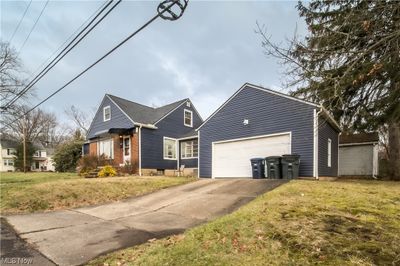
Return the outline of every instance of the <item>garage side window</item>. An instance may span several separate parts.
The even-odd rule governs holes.
[[[197,158],[198,156],[198,140],[194,140],[190,141],[187,141],[181,142],[181,157],[182,159]]]
[[[105,121],[109,121],[111,118],[111,111],[110,106],[107,106],[103,108],[103,119],[104,123]]]
[[[177,148],[177,141],[176,139],[168,138],[164,137],[164,159],[175,160],[176,160]]]
[[[98,156],[104,155],[106,158],[112,159],[114,158],[113,141],[112,139],[106,139],[98,142]]]
[[[331,155],[332,147],[332,143],[331,139],[328,139],[328,145],[327,154],[328,152],[327,157],[327,163],[328,167],[331,167],[332,153]]]

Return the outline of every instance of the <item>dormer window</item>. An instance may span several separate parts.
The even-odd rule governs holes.
[[[103,119],[104,123],[105,121],[109,121],[111,118],[111,111],[110,106],[107,106],[103,108]]]
[[[185,109],[184,112],[184,125],[190,127],[194,126],[193,125],[193,120],[192,122],[193,115],[192,111],[188,110]]]

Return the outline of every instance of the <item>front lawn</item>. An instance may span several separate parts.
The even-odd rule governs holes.
[[[183,234],[149,242],[145,244],[113,253],[94,260],[89,265],[312,265],[400,265],[400,182],[364,181],[348,181],[324,182],[295,180],[261,196],[237,211],[207,224],[192,229]]]
[[[196,180],[192,178],[176,177],[139,177],[135,176],[99,178],[87,179],[80,177],[73,173],[44,173],[0,173],[0,209],[2,214],[21,213],[62,209],[78,207],[120,200],[128,197],[140,195],[171,186],[182,184]]]

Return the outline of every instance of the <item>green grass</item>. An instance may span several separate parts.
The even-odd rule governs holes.
[[[91,261],[88,265],[316,265],[400,265],[400,182],[356,181],[317,182],[295,180],[261,196],[252,202],[233,213],[206,224],[187,231],[183,234],[149,242],[145,244],[106,255]]]
[[[73,173],[0,173],[0,210],[2,214],[28,213],[38,211],[44,211],[71,208],[85,206],[119,200],[133,196],[141,195],[147,193],[171,186],[178,185],[193,181],[195,179],[179,177],[138,177],[134,176],[120,177],[114,177],[87,179],[80,177]]]

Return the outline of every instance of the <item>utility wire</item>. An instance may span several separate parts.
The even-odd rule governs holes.
[[[40,13],[35,22],[26,38],[23,43],[18,52],[16,57],[18,57],[18,56],[28,40],[31,34],[35,28],[39,20],[44,12],[44,11],[46,8],[49,2],[49,0],[47,0]]]
[[[176,16],[178,19],[182,15],[186,7],[188,0],[184,0],[185,4],[184,6],[180,5],[179,0],[167,0],[162,3],[171,3],[167,6],[163,6],[162,10],[159,9],[157,14],[149,20],[143,25],[124,39],[117,45],[115,46],[105,54],[85,69],[77,75],[72,79],[66,83],[47,97],[31,108],[23,114],[15,119],[5,126],[10,125],[19,119],[23,117],[32,111],[51,98],[76,80],[85,73],[107,57],[120,47],[137,34],[157,19],[157,18],[162,17],[164,13],[168,11],[168,13],[172,12],[171,8],[175,5],[181,8],[181,12],[182,12],[180,16]],[[174,19],[169,19],[172,20]]]
[[[79,30],[80,30],[98,13],[103,6],[109,2],[110,1],[106,1],[98,8],[97,8],[95,12],[78,27],[62,44],[55,50],[54,51],[47,59],[34,70],[28,79],[30,80],[34,75],[36,73],[47,63],[48,63],[51,58],[58,52],[59,52],[61,48],[77,34]]]
[[[24,12],[15,29],[10,39],[9,38],[9,42],[10,44],[13,39],[21,24],[24,19],[26,14],[29,9],[32,2],[32,0],[30,0],[29,4],[26,6],[28,7],[26,7]]]
[[[104,18],[108,16],[108,15],[113,9],[119,5],[122,0],[120,0],[109,9],[92,27],[91,24],[95,22],[98,17],[109,7],[114,0],[110,0],[100,11],[79,33],[48,65],[39,73],[37,74],[35,78],[30,81],[17,95],[6,104],[0,108],[0,109],[4,110],[8,108],[20,98],[29,90],[44,76],[61,60],[87,36]],[[91,27],[85,34],[84,32],[91,26]],[[77,42],[74,41],[79,38]]]

